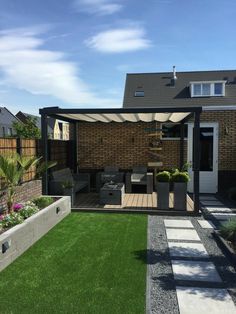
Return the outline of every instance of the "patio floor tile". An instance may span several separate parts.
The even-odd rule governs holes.
[[[187,229],[174,229],[166,228],[166,233],[168,241],[169,240],[183,240],[196,241],[200,241],[200,239],[196,231],[195,230]]]
[[[186,228],[186,229],[189,228],[194,228],[194,227],[191,222],[190,220],[178,219],[165,219],[164,221],[165,227],[171,227]]]
[[[213,223],[211,221],[203,220],[198,220],[198,222],[201,227],[201,228],[206,229],[213,229],[214,227]]]
[[[191,243],[173,242],[169,242],[168,244],[169,248],[170,256],[175,257],[190,257],[190,258],[194,257],[205,258],[209,258],[209,256],[206,250],[203,245],[204,244],[198,243]]]
[[[200,200],[217,200],[217,198],[216,197],[211,195],[207,196],[208,195],[203,195],[201,196],[200,194],[200,198],[199,196]]]
[[[214,206],[224,206],[224,204],[219,201],[215,200],[203,200],[205,201],[201,200],[201,204],[205,205]]]
[[[224,207],[210,207],[206,206],[205,209],[206,209],[210,212],[215,212],[219,213],[217,212],[221,213],[222,211],[222,213],[226,212],[227,214],[227,212],[231,213],[232,212],[231,209]]]
[[[220,282],[222,281],[213,263],[211,262],[194,261],[176,260],[172,260],[172,266],[175,280],[199,281],[210,282]]]
[[[236,314],[236,308],[227,290],[225,289],[205,288],[185,287],[181,287],[177,286],[176,288],[180,314],[200,314],[198,313],[220,314],[224,313],[231,314]]]

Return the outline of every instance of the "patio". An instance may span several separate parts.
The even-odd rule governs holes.
[[[71,153],[73,157],[72,163],[68,166],[75,172],[86,172],[79,157],[81,153],[81,146],[79,147],[81,132],[80,125],[86,125],[86,131],[82,131],[82,135],[89,131],[92,127],[98,130],[103,124],[110,132],[105,135],[106,141],[113,138],[114,125],[119,125],[119,129],[127,127],[127,124],[145,123],[150,126],[163,122],[174,123],[180,123],[181,127],[181,132],[179,148],[179,163],[178,167],[181,169],[184,163],[184,124],[191,119],[194,121],[193,138],[193,160],[192,164],[193,172],[193,195],[192,199],[187,195],[186,214],[193,214],[198,215],[199,211],[199,173],[200,129],[200,116],[202,108],[198,107],[182,108],[176,108],[166,107],[137,109],[139,108],[125,109],[62,109],[58,107],[49,107],[40,110],[42,126],[42,139],[43,147],[42,151],[44,160],[49,160],[48,147],[47,118],[50,117],[69,122],[73,127],[73,140],[74,144]],[[156,192],[149,194],[130,194],[129,192],[124,196],[124,201],[122,205],[99,205],[98,194],[90,193],[86,195],[79,193],[74,206],[78,210],[113,210],[146,212],[167,213],[175,215],[177,211],[173,209],[173,195],[171,192],[169,198],[170,207],[168,211],[161,211],[157,209],[157,201],[158,197]],[[98,158],[105,151],[109,155],[111,147],[104,142],[103,138],[99,138],[100,144],[96,152]],[[138,165],[131,161],[137,151],[133,150],[129,150],[130,146],[126,142],[127,152],[126,156],[130,156],[128,167],[125,167],[125,172],[129,172],[131,167]],[[113,144],[113,154],[110,160],[112,165],[122,168],[122,159],[117,157],[117,148]],[[50,178],[48,172],[43,175],[43,193],[48,195]],[[157,163],[146,162],[142,166],[147,166],[149,171],[155,174],[158,169]],[[87,154],[93,154],[93,150],[94,146],[90,147],[85,140],[84,145],[83,158],[86,159]],[[99,171],[104,167],[108,165],[105,160],[99,165],[101,169],[95,169],[90,165],[89,169]],[[142,134],[134,134],[130,141],[134,143],[134,135],[138,138],[142,138]],[[122,138],[127,138],[131,135],[126,131]]]
[[[156,213],[160,214],[163,213],[167,214],[169,211],[162,211],[157,209],[157,193],[153,192],[152,194],[130,193],[126,193],[124,199],[124,203],[121,205],[103,205],[99,204],[99,193],[78,193],[73,211],[79,210],[83,211],[87,210],[102,211],[115,211],[119,210],[125,212],[129,212]],[[187,214],[192,215],[194,212],[194,204],[190,196],[187,194]],[[173,193],[170,193],[169,200],[170,206],[170,210],[176,214],[182,215],[184,211],[173,211]]]

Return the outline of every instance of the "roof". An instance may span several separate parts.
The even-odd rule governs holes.
[[[0,124],[3,125],[7,125],[11,126],[12,124],[12,122],[16,122],[19,121],[15,115],[11,113],[12,112],[5,107],[0,107]]]
[[[19,111],[16,115],[18,119],[24,123],[26,123],[28,117],[34,118],[36,123],[35,124],[36,127],[40,130],[41,130],[41,117],[39,116],[34,115],[22,112],[23,111]],[[51,132],[54,128],[55,123],[55,119],[51,118],[48,119],[49,132]]]
[[[138,108],[126,109],[122,108],[118,109],[113,108],[95,109],[62,109],[58,107],[51,107],[47,108],[40,109],[40,113],[57,119],[64,120],[71,122],[79,121],[92,122],[105,122],[103,123],[116,122],[120,123],[123,122],[136,122],[140,121],[149,122],[153,121],[164,122],[170,121],[171,122],[179,122],[189,117],[191,113],[196,112],[200,112],[202,108],[155,108],[149,109],[141,108],[143,109]]]
[[[197,106],[207,106],[212,105],[216,106],[231,105],[236,105],[236,70],[222,70],[218,71],[205,71],[183,72],[176,72],[177,77],[174,88],[171,83],[171,79],[173,78],[173,72],[153,73],[145,73],[127,74],[125,88],[123,104],[123,108],[134,107],[149,107],[170,106],[174,107]],[[197,97],[191,98],[189,86],[192,81],[218,81],[220,80],[226,80],[227,82],[225,88],[225,96],[221,97]],[[134,93],[139,90],[140,91],[144,91],[144,97],[134,97]]]

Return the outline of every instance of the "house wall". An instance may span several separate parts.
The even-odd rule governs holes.
[[[120,123],[98,123],[78,122],[78,156],[79,170],[101,169],[107,165],[116,165],[123,169],[130,169],[135,165],[146,165],[150,160],[148,150],[149,137],[147,132],[145,132],[145,128],[157,128],[160,126],[154,122],[148,123],[142,122],[134,123],[130,122]],[[219,175],[219,190],[226,189],[236,183],[236,111],[219,111],[215,112],[203,112],[201,115],[201,122],[219,122],[219,161],[218,165]],[[163,164],[162,169],[170,169],[174,167],[179,167],[179,140],[163,140],[162,143],[163,150],[161,152]],[[187,141],[185,141],[184,150],[185,162],[187,158]]]

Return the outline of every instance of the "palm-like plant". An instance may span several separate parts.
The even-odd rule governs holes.
[[[52,167],[57,163],[53,162],[48,162],[50,163],[40,162],[43,157],[23,157],[18,154],[15,154],[11,156],[0,156],[0,177],[2,177],[4,181],[4,187],[6,187],[7,191],[6,195],[7,199],[7,204],[8,212],[12,212],[12,208],[14,201],[16,193],[16,187],[20,184],[25,173],[32,167],[36,167],[36,173],[41,173],[46,170]],[[37,168],[36,166],[38,166],[38,170]]]

